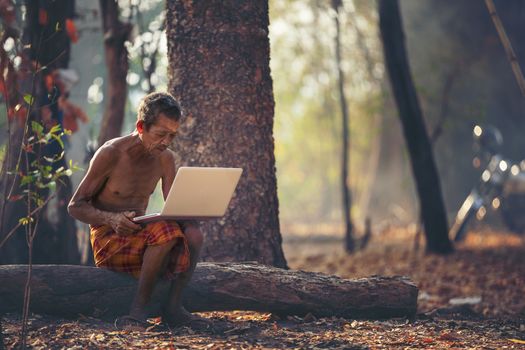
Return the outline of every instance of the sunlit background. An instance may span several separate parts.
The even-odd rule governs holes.
[[[283,234],[343,234],[341,188],[342,120],[339,104],[335,55],[335,14],[330,1],[308,0],[271,0],[270,7],[271,67],[276,105],[274,130],[281,228]],[[493,123],[503,131],[506,155],[513,160],[522,159],[523,138],[511,132],[523,127],[525,107],[504,53],[482,2],[476,7],[469,1],[459,1],[445,5],[435,1],[402,0],[401,5],[410,62],[429,133],[434,135],[437,125],[444,131],[437,136],[433,145],[440,175],[449,222],[481,173],[472,167],[471,132],[476,123]],[[375,2],[364,0],[345,0],[340,15],[343,71],[345,76],[346,99],[349,107],[350,143],[350,163],[349,180],[353,200],[352,217],[358,230],[362,229],[366,217],[371,218],[373,228],[417,222],[418,210],[409,161],[383,63],[382,49],[378,31],[378,16]],[[80,80],[72,91],[70,99],[83,108],[92,119],[73,136],[69,157],[82,164],[87,142],[97,137],[103,110],[105,85],[105,68],[98,2],[77,2],[79,42],[73,46],[71,65],[79,74]],[[158,91],[167,88],[167,51],[163,20],[163,0],[121,1],[123,19],[134,18],[138,24],[128,45],[131,69],[128,75],[129,95],[123,134],[133,131],[138,102],[148,88],[141,67],[152,64],[151,59],[141,60],[142,53],[157,52],[152,81]],[[519,24],[511,4],[500,3],[500,12],[508,27],[511,39],[515,39],[518,56],[525,48],[512,34]],[[160,192],[153,195],[148,212],[157,210],[162,204]],[[75,185],[82,178],[83,172],[74,174]],[[137,7],[140,11],[140,21],[137,16]]]

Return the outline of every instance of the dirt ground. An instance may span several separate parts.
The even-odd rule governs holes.
[[[374,236],[365,250],[349,255],[344,252],[341,240],[328,236],[301,236],[287,237],[283,246],[290,268],[334,274],[348,279],[373,275],[407,275],[419,286],[418,313],[415,319],[394,319],[375,321],[328,318],[317,319],[311,315],[304,317],[290,316],[283,320],[271,314],[251,312],[213,312],[200,314],[212,321],[209,328],[198,330],[185,327],[171,330],[161,325],[153,325],[146,331],[118,330],[110,323],[87,317],[69,320],[40,315],[31,315],[28,344],[32,349],[94,349],[118,348],[141,349],[415,349],[525,349],[525,238],[508,233],[485,230],[470,233],[465,242],[457,246],[456,252],[447,256],[428,255],[414,247],[414,230],[390,229]],[[7,348],[16,348],[19,343],[20,320],[18,315],[6,315],[3,319],[4,335]]]

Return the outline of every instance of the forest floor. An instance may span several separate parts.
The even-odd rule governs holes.
[[[207,330],[195,330],[186,327],[171,330],[159,325],[153,325],[146,331],[118,330],[110,323],[87,317],[71,320],[35,315],[30,316],[28,347],[35,349],[104,349],[108,348],[149,349],[353,349],[525,349],[525,238],[509,233],[486,230],[471,232],[464,243],[458,245],[455,252],[447,256],[424,255],[423,248],[415,248],[413,230],[401,229],[390,229],[373,236],[367,248],[352,255],[345,254],[341,239],[325,236],[299,236],[287,237],[283,246],[290,268],[334,274],[346,278],[355,278],[373,275],[407,275],[419,286],[418,311],[415,319],[391,319],[378,321],[335,318],[289,317],[282,319],[267,313],[245,312],[212,312],[199,314],[213,321]],[[21,326],[20,317],[16,315],[7,315],[3,317],[4,337],[7,348],[17,348]]]

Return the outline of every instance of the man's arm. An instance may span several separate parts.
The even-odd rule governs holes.
[[[161,160],[162,168],[162,179],[161,177],[162,185],[162,190],[164,199],[165,201],[170,190],[176,174],[175,157],[173,151],[167,149],[162,156]]]
[[[164,200],[166,200],[170,190],[176,174],[177,170],[175,163],[175,155],[172,151],[168,149],[166,153],[166,156],[162,158],[162,164],[163,174],[161,179],[162,183],[162,189]],[[191,227],[198,227],[198,223],[194,220],[177,220],[183,232],[186,232],[187,229]]]
[[[131,221],[135,214],[134,212],[108,212],[95,208],[92,203],[94,197],[100,192],[108,178],[113,167],[117,163],[118,157],[118,152],[112,145],[103,145],[95,154],[91,162],[87,172],[73,196],[68,206],[68,211],[71,216],[83,222],[93,225],[110,225],[118,234],[130,234],[140,229],[141,226]]]

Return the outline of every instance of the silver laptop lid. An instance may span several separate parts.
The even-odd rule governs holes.
[[[180,167],[177,172],[174,182],[166,199],[165,204],[161,213],[162,216],[199,217],[220,217],[224,215],[228,207],[231,198],[236,187],[242,172],[241,168],[198,167]]]

